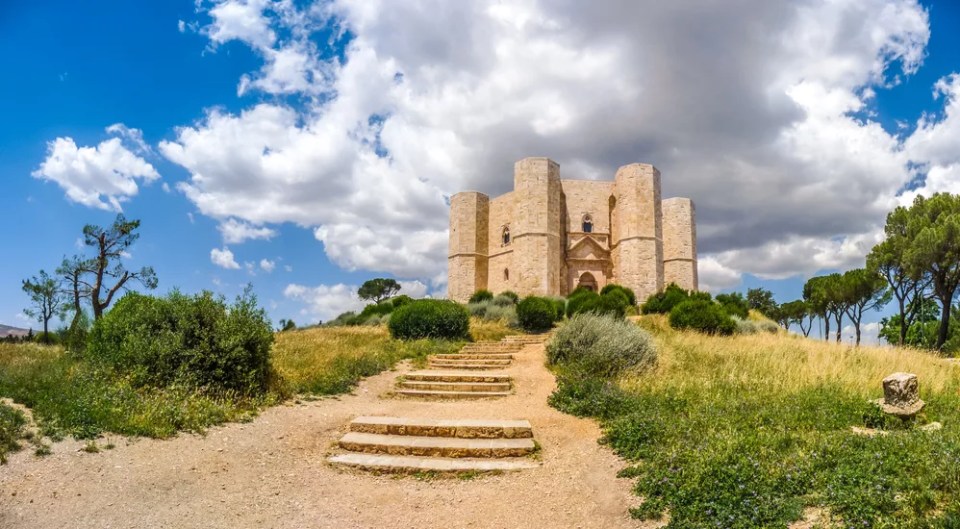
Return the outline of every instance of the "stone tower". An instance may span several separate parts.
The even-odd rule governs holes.
[[[694,204],[687,198],[661,199],[659,170],[648,164],[633,164],[620,167],[613,181],[561,180],[559,164],[546,158],[527,158],[515,163],[514,190],[495,198],[474,191],[458,193],[451,198],[448,297],[464,303],[476,290],[487,289],[496,293],[511,290],[521,295],[564,296],[579,286],[598,290],[611,282],[632,288],[641,301],[673,281],[683,288],[696,290],[698,286]]]

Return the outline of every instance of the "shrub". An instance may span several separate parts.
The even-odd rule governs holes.
[[[132,293],[125,295],[105,316],[94,324],[86,356],[127,375],[134,386],[164,387],[177,384],[214,391],[231,391],[246,395],[265,393],[270,372],[270,351],[274,338],[271,326],[263,309],[257,307],[255,298],[248,290],[229,306],[222,297],[216,297],[210,292],[189,296],[174,292],[165,297],[155,297]]]
[[[555,321],[562,321],[565,315],[566,305],[566,299],[557,297],[552,297],[547,299],[549,299],[553,302],[556,313],[555,317]]]
[[[389,300],[393,308],[394,309],[398,308],[414,300],[409,295],[399,295],[394,297]]]
[[[14,452],[20,449],[19,440],[25,435],[27,421],[22,412],[1,402],[0,403],[0,464],[4,464],[7,462],[6,457],[7,453]]]
[[[589,376],[609,377],[618,375],[629,369],[648,367],[656,361],[656,349],[653,341],[646,331],[627,321],[597,314],[578,314],[558,330],[546,348],[548,361],[552,365],[562,365],[570,367],[573,371]]]
[[[491,305],[488,309],[483,317],[483,321],[500,321],[510,327],[519,327],[516,307],[512,305],[508,306],[503,306]]]
[[[483,318],[486,314],[489,309],[494,306],[491,300],[476,302],[472,302],[467,305],[467,310],[471,316]]]
[[[465,339],[469,338],[469,315],[466,308],[451,301],[428,299],[414,300],[393,312],[388,325],[391,335],[395,338],[407,340],[425,338],[450,339],[454,340]]]
[[[689,293],[675,284],[671,283],[664,291],[651,295],[644,303],[641,307],[642,314],[654,314],[652,313],[666,314],[670,312],[675,306],[685,301],[689,298]]]
[[[739,293],[734,293],[730,294],[718,294],[715,299],[724,309],[729,315],[738,317],[743,320],[747,318],[749,313],[749,306],[745,298]]]
[[[550,299],[541,297],[530,296],[525,298],[518,304],[516,309],[518,321],[520,328],[527,332],[537,333],[544,332],[551,329],[556,318],[556,306]]]
[[[504,291],[497,296],[499,297],[510,298],[514,304],[519,303],[520,299],[519,295],[512,291]]]
[[[591,303],[595,303],[599,300],[600,295],[592,291],[584,289],[582,290],[578,288],[568,298],[566,306],[566,316],[569,318],[576,314],[584,312],[583,306]]]
[[[485,301],[492,300],[494,296],[490,291],[485,289],[482,289],[475,292],[469,299],[468,303],[477,303]]]
[[[673,308],[670,312],[669,321],[672,328],[679,329],[690,329],[709,334],[730,335],[736,331],[737,325],[721,306],[713,302],[700,299],[684,301]]]
[[[572,374],[565,374],[557,377],[557,388],[548,399],[548,404],[561,411],[579,417],[594,417],[605,419],[615,417],[628,409],[629,397],[613,382],[597,377]]]
[[[608,284],[601,289],[600,294],[601,296],[615,291],[619,291],[626,295],[628,301],[628,305],[633,306],[637,304],[636,296],[633,290],[627,287],[615,284]]]
[[[495,305],[503,307],[511,306],[515,305],[518,301],[512,297],[504,294],[500,294],[493,298],[492,303]]]

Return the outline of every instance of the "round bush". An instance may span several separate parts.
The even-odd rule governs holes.
[[[606,377],[618,375],[629,369],[648,367],[655,363],[657,355],[655,344],[649,334],[634,324],[614,317],[594,314],[577,314],[557,331],[546,347],[549,364],[554,365],[565,365],[571,367],[574,371],[585,375]]]
[[[733,334],[738,327],[734,321],[718,303],[702,300],[690,300],[680,303],[671,310],[669,320],[671,327],[678,329],[690,329],[709,334],[728,335]]]
[[[501,294],[493,298],[492,303],[497,306],[502,307],[506,307],[516,305],[517,301],[511,297]]]
[[[556,313],[555,316],[555,321],[562,321],[565,315],[566,305],[566,299],[562,298],[552,298],[548,298],[553,302]]]
[[[580,290],[579,289],[574,291],[568,298],[566,306],[566,315],[569,318],[576,314],[584,312],[584,305],[598,302],[600,295],[595,292],[586,289]]]
[[[467,309],[471,316],[482,318],[484,318],[487,312],[490,308],[494,306],[493,302],[488,300],[489,301],[475,302],[470,303],[467,305]]]
[[[715,299],[717,303],[719,303],[729,315],[737,317],[744,321],[748,318],[749,306],[746,300],[738,293],[731,294],[718,294]]]
[[[518,321],[520,328],[527,332],[538,333],[547,331],[551,329],[556,318],[556,307],[550,299],[541,297],[530,296],[525,298],[517,305],[516,309]]]
[[[477,303],[492,300],[494,297],[492,293],[488,290],[482,289],[475,292],[469,299],[468,303]]]
[[[270,350],[275,336],[264,311],[257,307],[255,297],[248,293],[238,297],[234,304],[228,305],[222,297],[216,297],[210,292],[189,296],[175,292],[165,297],[155,297],[132,293],[127,294],[95,324],[91,332],[87,354],[92,360],[103,362],[126,375],[135,386],[165,387],[174,383],[216,392],[226,390],[248,395],[266,391],[270,367]]]
[[[669,313],[675,306],[689,299],[689,292],[679,287],[675,284],[671,283],[664,291],[651,295],[644,303],[641,308],[642,314],[655,314],[653,313],[665,314]]]
[[[469,335],[469,315],[466,308],[451,301],[427,299],[419,299],[406,304],[394,311],[389,321],[388,327],[393,338],[408,340],[424,338],[457,339],[466,339]]]
[[[620,285],[614,284],[608,284],[601,289],[600,294],[601,296],[607,294],[611,292],[617,291],[621,292],[626,295],[628,302],[628,306],[635,306],[637,303],[636,295],[632,289]]]
[[[519,303],[520,299],[518,294],[512,291],[505,291],[501,293],[496,297],[504,298],[508,298],[512,300],[513,304]]]
[[[389,301],[394,309],[398,308],[414,300],[409,295],[399,295],[392,298],[391,297]]]

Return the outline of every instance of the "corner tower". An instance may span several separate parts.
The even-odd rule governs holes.
[[[488,258],[489,196],[478,192],[461,192],[451,196],[450,209],[449,251],[448,260],[448,298],[460,302],[466,302],[474,292],[487,287]]]
[[[680,287],[690,290],[698,290],[698,274],[697,265],[695,211],[693,201],[687,198],[670,198],[662,201],[663,224],[664,284],[676,283]]]
[[[514,249],[513,261],[517,276],[514,284],[518,292],[525,294],[560,295],[562,243],[561,238],[561,184],[558,164],[547,158],[526,158],[515,163],[514,176],[515,209],[511,230]]]
[[[647,164],[631,164],[619,168],[616,174],[613,198],[611,202],[611,214],[613,241],[612,257],[615,273],[615,281],[634,290],[639,301],[662,290],[664,282],[663,244],[661,217],[661,200],[660,173],[654,166]]]

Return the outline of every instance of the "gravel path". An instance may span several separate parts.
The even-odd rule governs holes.
[[[53,455],[39,460],[26,450],[11,457],[7,465],[0,467],[0,527],[5,528],[377,528],[381,527],[424,528],[612,528],[653,526],[629,519],[627,509],[639,500],[630,493],[631,481],[614,477],[624,463],[597,442],[600,433],[593,421],[566,416],[545,403],[554,386],[553,376],[545,369],[542,344],[523,348],[509,371],[514,376],[516,393],[508,398],[474,401],[420,401],[379,397],[393,388],[395,376],[409,370],[408,366],[364,380],[353,395],[271,408],[250,423],[228,425],[210,430],[206,436],[183,435],[167,440],[111,438],[117,448],[92,454],[78,450],[84,444],[69,440],[53,446]],[[379,476],[333,468],[324,461],[352,418],[362,415],[463,419],[529,419],[542,449],[542,465],[534,470],[470,479]]]

